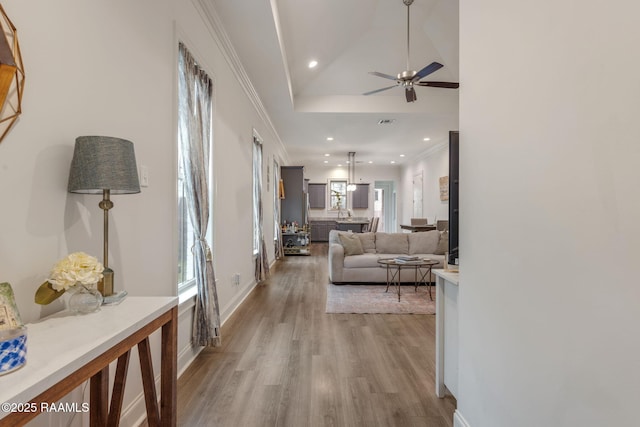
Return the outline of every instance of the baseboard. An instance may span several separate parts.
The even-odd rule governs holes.
[[[251,293],[257,284],[255,280],[253,280],[250,282],[241,289],[225,308],[222,309],[220,314],[221,322],[222,326],[241,305],[244,301]]]
[[[146,420],[146,409],[144,397],[144,393],[140,392],[131,402],[127,407],[123,409],[120,425],[127,426],[141,426]],[[189,340],[178,353],[178,370],[177,377],[179,378],[193,362],[204,347],[193,347]],[[225,323],[242,303],[251,293],[256,284],[255,279],[242,288],[241,292],[234,298],[226,309],[221,314],[221,324]],[[190,299],[182,304],[179,319],[186,317],[185,315],[193,309],[194,304]],[[159,374],[155,379],[156,386],[156,390],[160,390],[161,382],[161,378]]]
[[[470,427],[470,425],[465,419],[462,415],[460,411],[456,409],[454,413],[453,427]]]

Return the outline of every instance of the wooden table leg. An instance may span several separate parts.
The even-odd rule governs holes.
[[[111,403],[108,418],[108,427],[116,427],[119,425],[122,409],[122,407],[127,376],[128,366],[130,358],[130,351],[128,351],[118,358],[112,393]]]
[[[108,411],[109,376],[109,367],[108,365],[91,377],[90,382],[90,425],[93,427],[104,427],[107,421]]]
[[[178,310],[176,306],[171,311],[171,320],[162,327],[162,342],[161,365],[161,425],[167,427],[172,427],[176,426],[177,420],[177,356],[177,336]]]
[[[138,348],[144,393],[147,416],[147,423],[149,427],[156,427],[160,425],[160,421],[157,400],[157,396],[150,349],[149,344],[149,338],[147,337],[138,343]]]

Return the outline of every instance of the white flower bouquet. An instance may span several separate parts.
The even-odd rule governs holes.
[[[103,276],[104,267],[96,258],[83,252],[75,252],[60,260],[52,269],[49,276],[49,282],[56,291],[68,290],[71,287],[77,284],[90,285],[96,284]]]
[[[67,290],[76,285],[93,285],[103,278],[103,274],[104,266],[94,257],[82,252],[76,252],[70,254],[56,263],[49,275],[48,281],[42,284],[38,289],[35,296],[35,302],[39,304],[46,305],[58,298]]]

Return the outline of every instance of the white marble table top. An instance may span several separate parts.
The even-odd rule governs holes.
[[[447,281],[455,285],[459,285],[459,272],[453,271],[446,271],[442,269],[435,269],[433,270],[432,270],[435,275],[441,277]]]
[[[27,324],[27,363],[21,368],[0,377],[0,402],[26,403],[66,377],[151,321],[178,304],[178,297],[128,297],[118,305],[101,307],[100,311],[85,315],[76,315],[63,311],[36,322]],[[0,419],[8,414],[0,410]]]

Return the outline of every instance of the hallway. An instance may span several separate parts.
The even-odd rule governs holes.
[[[269,280],[257,287],[222,328],[222,346],[214,349],[205,349],[178,381],[178,425],[228,427],[273,426],[302,427],[310,426],[367,427],[409,426],[451,427],[455,405],[454,398],[438,399],[434,393],[434,315],[383,315],[325,314],[327,274],[326,244],[312,244],[312,256],[286,257],[277,263]]]

